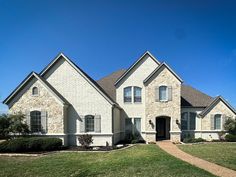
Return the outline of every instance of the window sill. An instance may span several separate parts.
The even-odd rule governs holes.
[[[166,103],[170,101],[167,100],[158,100],[160,101],[155,101],[157,102]]]
[[[30,95],[33,97],[38,97],[40,95],[38,94],[36,95]]]
[[[142,104],[142,102],[134,102],[134,104]]]

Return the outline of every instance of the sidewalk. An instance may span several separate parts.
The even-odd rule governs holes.
[[[175,145],[172,142],[168,141],[160,141],[156,144],[162,149],[173,156],[174,156],[182,160],[191,164],[207,171],[217,176],[226,177],[236,177],[236,171],[226,168],[221,166],[193,156],[182,151]]]

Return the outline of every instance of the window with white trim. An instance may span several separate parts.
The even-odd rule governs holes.
[[[216,130],[220,130],[221,128],[221,114],[216,114],[214,117],[214,129]]]
[[[31,112],[30,113],[30,129],[32,133],[40,132],[42,131],[41,116],[41,112],[39,111],[33,111]]]
[[[32,90],[32,94],[33,96],[37,96],[39,93],[38,87],[33,87]]]
[[[137,103],[142,101],[141,93],[142,89],[140,87],[136,87],[135,85],[134,90],[134,102]]]
[[[166,86],[160,86],[159,89],[159,100],[162,101],[167,101],[168,99],[168,87]]]
[[[132,101],[132,87],[127,87],[125,88],[124,89],[124,102],[127,103],[131,103]]]
[[[181,115],[181,130],[195,130],[196,128],[196,115],[198,115],[194,112],[183,112]]]
[[[86,115],[85,118],[85,132],[94,132],[94,116],[92,115]]]
[[[139,117],[136,117],[132,118],[126,118],[125,121],[125,129],[126,137],[130,137],[134,136],[138,138],[139,137],[141,136],[141,118]]]

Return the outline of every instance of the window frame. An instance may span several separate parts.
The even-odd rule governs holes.
[[[39,96],[39,88],[36,86],[35,85],[32,89],[32,96]],[[37,92],[36,94],[34,93],[36,88]]]
[[[34,110],[36,111],[31,111],[30,114],[30,129],[32,133],[41,133],[43,129],[42,126],[42,115],[41,111],[38,111]],[[37,120],[33,120],[33,118],[35,119]],[[39,120],[36,119],[39,118]],[[36,115],[33,115],[34,114]],[[33,126],[35,127],[32,127]]]
[[[214,117],[214,130],[221,130],[222,128],[222,114],[215,114]],[[220,122],[218,126],[220,127],[216,127],[216,118],[217,118],[221,121]],[[218,116],[220,117],[216,117],[217,116]]]
[[[134,86],[133,89],[133,102],[136,103],[142,103],[142,88],[137,86]],[[136,101],[136,98],[139,97],[135,95],[136,91],[135,93],[136,89],[139,89],[140,91],[140,101]]]
[[[93,115],[86,115],[84,118],[85,121],[84,130],[86,133],[93,132],[95,132],[95,116]],[[89,118],[90,120],[91,121],[92,119],[93,122],[88,122]],[[88,127],[89,126],[91,127]]]
[[[196,124],[197,118],[196,120],[197,116],[197,113],[196,112],[192,112],[186,111],[187,112],[182,112],[181,115],[181,131],[195,131],[196,129],[196,128],[197,122]],[[183,114],[187,114],[187,120],[185,121],[187,121],[186,125],[187,123],[187,128],[186,129],[182,129],[182,120],[183,122],[182,117]],[[195,124],[195,129],[191,129],[191,124],[190,119],[191,121],[191,115],[190,117],[191,113],[194,114],[195,114],[195,119],[194,124],[195,122],[194,126]]]
[[[132,89],[133,91],[132,86],[128,86],[124,88],[123,91],[123,102],[126,103],[132,103]],[[126,89],[130,89],[130,97],[128,97],[125,95],[126,91],[125,93]],[[129,101],[125,100],[128,98],[131,100]]]
[[[141,136],[142,132],[142,118],[137,116],[135,117],[126,117],[125,120],[125,134],[128,132],[132,134],[133,135],[138,132],[135,131],[136,126],[135,128],[135,119],[139,119],[140,121],[140,132],[139,133]],[[127,125],[128,127],[127,123],[129,120],[130,126],[129,124],[130,129],[127,129]]]
[[[168,100],[168,95],[169,97],[168,92],[168,86],[166,85],[162,85],[160,86],[159,87],[158,91],[159,97],[159,101],[162,102],[167,102]],[[166,99],[161,99],[161,88],[165,88],[166,90],[165,89],[166,93]]]

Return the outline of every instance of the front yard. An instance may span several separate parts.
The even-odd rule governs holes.
[[[41,157],[0,157],[0,176],[12,176],[10,177],[19,176],[82,176],[80,177],[89,176],[117,176],[121,177],[136,176],[156,176],[160,177],[175,176],[175,177],[182,176],[190,177],[188,176],[214,176],[209,173],[173,157],[168,154],[155,145],[138,145],[128,149],[110,152],[82,152],[74,153],[70,152],[62,153],[57,153]]]
[[[231,169],[236,170],[236,143],[231,143],[227,142],[229,143],[207,143],[203,144],[187,145],[179,145],[178,147],[182,150],[192,155],[206,160]]]

